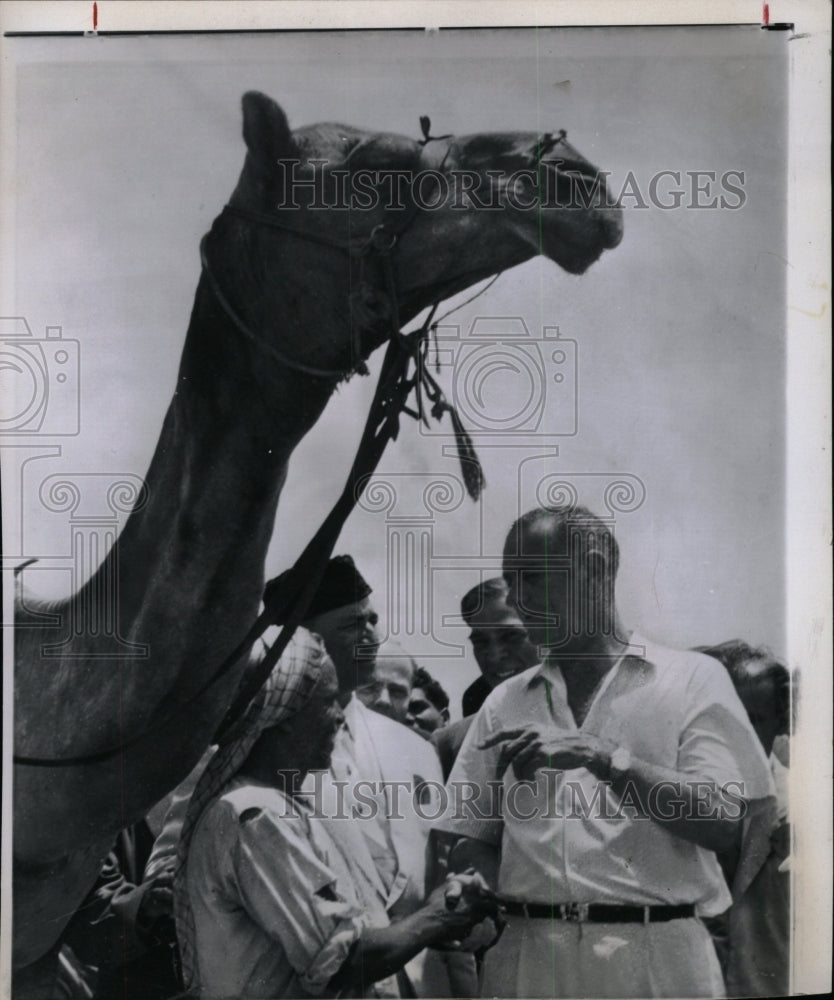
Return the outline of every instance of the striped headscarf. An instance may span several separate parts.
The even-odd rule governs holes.
[[[266,730],[290,718],[302,709],[312,695],[319,681],[323,664],[327,656],[322,640],[318,636],[299,628],[267,680],[242,717],[219,746],[197,784],[189,804],[179,841],[174,882],[174,913],[184,981],[187,988],[195,985],[197,964],[195,950],[195,925],[187,888],[187,860],[190,843],[199,820],[205,810],[241,768],[261,734]]]

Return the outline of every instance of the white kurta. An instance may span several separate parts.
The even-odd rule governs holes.
[[[350,852],[354,864],[370,876],[365,884],[372,884],[392,920],[413,913],[425,899],[430,830],[441,806],[442,772],[435,748],[405,726],[367,708],[354,695],[345,708],[345,727],[338,733],[329,775],[310,775],[305,786],[323,813],[322,821],[338,844],[352,842]],[[407,963],[404,971],[416,996],[446,995],[450,991],[444,959],[428,949]],[[356,844],[357,835],[364,844]]]
[[[354,696],[345,708],[345,726],[337,736],[331,767],[334,776],[345,782],[348,801],[357,806],[357,791],[366,800],[374,798],[375,817],[360,820],[358,825],[366,839],[388,893],[387,910],[394,915],[404,915],[417,909],[425,897],[428,837],[437,809],[432,810],[432,796],[438,801],[443,779],[438,756],[433,746],[403,725],[369,709]],[[377,794],[370,795],[372,784]]]
[[[628,748],[635,758],[724,786],[731,781],[735,794],[753,800],[773,794],[767,761],[724,667],[701,654],[668,650],[634,635],[630,646],[644,652],[626,657],[606,675],[581,727],[577,727],[567,700],[564,680],[557,666],[537,666],[507,681],[490,694],[465,739],[448,783],[449,807],[439,828],[493,843],[502,850],[497,892],[505,898],[530,903],[596,903],[650,905],[695,904],[698,915],[717,915],[730,905],[730,896],[715,856],[620,802],[609,786],[584,769],[539,772],[536,782],[519,786],[511,769],[499,774],[500,746],[481,751],[480,744],[504,729],[537,727],[542,733],[583,730]],[[538,918],[512,918],[500,944],[486,956],[484,995],[515,996],[720,996],[721,977],[708,934],[697,919],[647,924],[569,924]],[[483,792],[476,809],[461,802],[463,783]]]

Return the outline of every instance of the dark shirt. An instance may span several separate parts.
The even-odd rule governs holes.
[[[462,697],[462,714],[464,717],[475,715],[480,709],[487,696],[490,694],[492,689],[483,676],[479,676],[465,691]]]
[[[181,989],[173,965],[172,944],[175,939],[173,917],[162,917],[148,927],[142,922],[139,908],[147,884],[142,883],[142,872],[153,845],[153,836],[146,823],[142,822],[121,832],[112,851],[102,865],[98,881],[66,928],[62,941],[72,949],[74,959],[85,966],[98,969],[97,981],[91,983],[95,1000],[162,1000],[177,995]]]

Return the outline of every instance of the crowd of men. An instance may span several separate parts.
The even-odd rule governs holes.
[[[667,649],[627,629],[614,601],[619,552],[609,525],[582,507],[531,510],[512,525],[505,544],[501,577],[483,581],[463,596],[460,608],[480,674],[464,693],[461,719],[453,722],[443,685],[401,647],[381,641],[371,590],[349,555],[332,558],[303,623],[242,719],[144,823],[145,849],[136,842],[108,859],[98,886],[72,921],[62,950],[61,996],[278,998],[311,996],[452,997],[662,997],[777,996],[788,993],[789,839],[785,802],[791,676],[768,652],[738,641],[686,651]]]

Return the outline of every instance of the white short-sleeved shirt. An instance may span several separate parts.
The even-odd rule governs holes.
[[[739,798],[758,799],[774,794],[767,760],[723,665],[699,653],[670,650],[633,635],[628,654],[607,673],[581,727],[577,727],[567,699],[565,682],[558,666],[536,666],[510,679],[491,692],[467,735],[447,784],[448,808],[438,824],[441,830],[501,845],[498,893],[508,899],[531,903],[592,902],[645,905],[696,904],[699,915],[719,914],[730,905],[731,898],[714,853],[679,837],[627,804],[587,769],[538,771],[535,783],[518,783],[511,768],[499,775],[500,747],[478,749],[490,736],[506,729],[536,727],[544,736],[557,730],[588,732],[628,749],[635,758],[725,787]],[[477,808],[463,802],[478,790]]]
[[[340,969],[360,931],[374,919],[357,897],[348,867],[330,836],[302,804],[273,788],[237,779],[206,810],[196,828],[187,859],[187,883],[195,924],[195,940],[200,996],[215,998],[273,998],[315,996],[325,993],[330,979]]]

